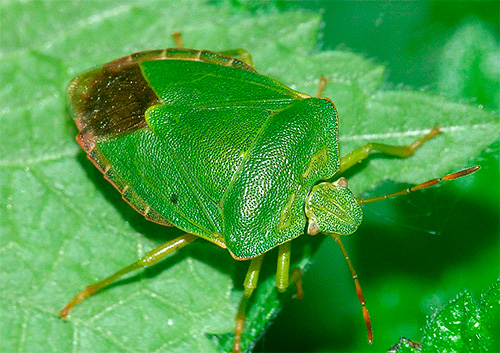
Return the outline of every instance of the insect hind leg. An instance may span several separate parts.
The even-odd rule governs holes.
[[[60,312],[60,317],[65,318],[71,309],[77,304],[111,284],[127,274],[138,269],[156,264],[159,261],[169,254],[181,248],[195,240],[197,236],[190,234],[185,234],[165,243],[146,253],[143,257],[132,264],[118,271],[105,279],[90,285],[89,285],[72,299]]]

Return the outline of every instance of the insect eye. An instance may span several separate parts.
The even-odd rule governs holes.
[[[172,194],[170,198],[170,201],[175,204],[178,202],[178,196],[176,194]]]
[[[316,222],[312,219],[310,219],[309,222],[308,227],[308,231],[307,231],[309,235],[315,235],[319,233],[320,231],[320,230]]]
[[[346,178],[344,177],[340,177],[334,184],[341,187],[346,188],[348,188],[348,182]]]

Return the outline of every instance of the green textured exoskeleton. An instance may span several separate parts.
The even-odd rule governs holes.
[[[218,54],[202,51],[172,49],[167,51],[145,53],[119,60],[77,78],[70,86],[70,94],[81,131],[78,140],[93,161],[122,194],[126,200],[147,218],[162,224],[170,224],[228,249],[235,259],[251,259],[302,234],[307,222],[304,206],[306,198],[316,183],[333,177],[339,169],[338,136],[338,120],[334,104],[327,98],[311,98],[257,73],[248,65]],[[341,195],[358,217],[331,217],[328,222],[351,222],[350,227],[332,227],[354,231],[361,220],[360,207],[347,189]],[[324,203],[329,194],[338,194],[334,189],[309,197],[310,202]],[[131,105],[141,109],[117,108],[131,90]],[[107,85],[110,75],[116,75],[117,69],[121,78],[113,82],[115,87]],[[88,85],[82,99],[82,82]],[[109,101],[105,107],[91,103],[102,104],[103,99]],[[135,96],[139,86],[139,93],[148,92],[143,96]],[[101,117],[96,127],[95,116]],[[110,98],[118,101],[110,105]]]
[[[333,179],[339,171],[343,171],[365,158],[372,149],[400,157],[410,156],[425,140],[439,134],[438,128],[409,146],[391,146],[380,144],[366,144],[340,160],[338,141],[338,118],[334,104],[327,98],[316,98],[295,91],[274,80],[259,74],[253,69],[250,56],[244,51],[238,50],[220,54],[206,51],[175,48],[139,53],[117,60],[75,78],[69,86],[69,94],[79,132],[77,140],[96,166],[134,208],[151,221],[180,228],[188,233],[149,252],[141,259],[102,281],[89,286],[72,300],[60,313],[64,318],[73,306],[128,272],[155,263],[173,251],[200,237],[227,249],[236,260],[252,259],[245,283],[244,297],[238,311],[234,349],[240,352],[246,301],[255,288],[263,254],[279,246],[279,254],[276,286],[283,292],[289,285],[290,240],[306,232],[313,235],[321,232],[332,235],[339,244],[347,260],[357,287],[371,342],[371,331],[368,315],[357,279],[339,237],[355,232],[362,219],[361,204],[376,199],[360,200],[353,196],[344,178]],[[467,173],[463,172],[442,178],[447,180]],[[408,190],[379,198],[385,198],[414,191]],[[429,186],[423,183],[413,189]]]

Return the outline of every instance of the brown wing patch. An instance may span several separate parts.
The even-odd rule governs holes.
[[[150,106],[160,103],[157,97],[144,78],[138,63],[130,61],[128,65],[118,65],[107,64],[101,69],[89,72],[78,77],[71,82],[68,91],[76,116],[76,123],[80,133],[77,140],[87,153],[94,148],[97,139],[130,132],[146,127],[144,113]]]

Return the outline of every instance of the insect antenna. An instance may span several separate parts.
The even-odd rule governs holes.
[[[373,341],[373,336],[371,323],[368,310],[366,306],[365,301],[357,275],[351,262],[346,250],[345,249],[343,244],[340,239],[340,236],[336,234],[331,234],[332,238],[337,242],[341,250],[350,270],[356,289],[359,301],[361,305],[367,331],[368,341],[371,344]]]
[[[439,183],[443,181],[447,181],[459,178],[466,175],[473,173],[479,169],[480,169],[480,166],[474,166],[454,173],[448,174],[440,178],[435,178],[408,188],[399,191],[391,194],[383,195],[364,199],[362,198],[357,198],[357,200],[360,205],[362,204],[384,200],[395,197],[406,195],[412,192],[426,188],[434,185]]]

